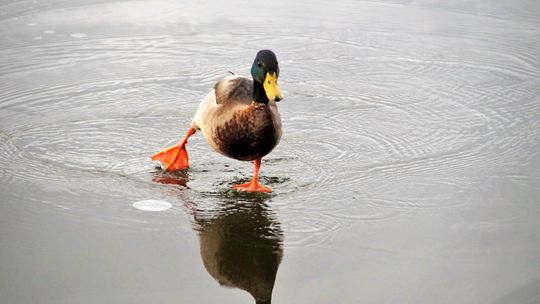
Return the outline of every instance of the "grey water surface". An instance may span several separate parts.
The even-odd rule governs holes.
[[[299,1],[172,1],[39,0],[35,1],[0,1],[0,303],[256,303],[431,303],[540,303],[540,1],[487,0]],[[229,71],[246,76],[258,49],[274,49],[281,65],[280,84],[286,99],[279,103],[284,131],[280,145],[262,161],[261,181],[274,190],[270,195],[236,193],[229,188],[252,177],[252,164],[226,158],[212,151],[199,133],[189,141],[191,169],[168,175],[154,168],[149,155],[182,138],[202,97]],[[147,200],[167,201],[173,208],[154,212],[135,209],[134,203]]]

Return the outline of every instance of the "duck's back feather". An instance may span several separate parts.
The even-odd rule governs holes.
[[[253,95],[253,81],[244,77],[238,76],[228,76],[217,82],[214,87],[216,98],[216,103],[224,105],[232,103],[239,103],[247,105],[251,103]]]

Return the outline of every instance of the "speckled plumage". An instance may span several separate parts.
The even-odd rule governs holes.
[[[208,142],[215,150],[231,158],[248,161],[263,157],[272,151],[279,141],[281,136],[281,119],[275,102],[271,101],[266,104],[253,102],[253,81],[244,77],[236,76],[228,76],[216,83],[213,89],[202,101],[192,123],[192,127],[200,129]]]

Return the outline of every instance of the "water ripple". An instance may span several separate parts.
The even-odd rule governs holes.
[[[39,185],[64,185],[73,180],[89,185],[96,192],[109,187],[109,183],[130,181],[129,192],[136,192],[141,185],[165,191],[163,195],[193,201],[201,214],[219,200],[252,200],[251,196],[230,191],[230,185],[250,179],[253,165],[226,159],[213,153],[198,134],[189,143],[192,167],[180,176],[158,174],[147,159],[150,154],[182,136],[200,100],[217,79],[231,71],[248,75],[253,53],[264,46],[277,50],[282,73],[279,78],[287,98],[280,104],[285,132],[279,147],[264,159],[261,178],[275,193],[258,199],[275,205],[280,212],[288,246],[311,246],[333,241],[336,235],[354,223],[389,221],[405,213],[438,208],[461,208],[468,201],[454,199],[465,184],[484,176],[506,176],[522,181],[530,177],[519,169],[533,161],[538,138],[540,107],[537,23],[527,23],[532,13],[508,8],[519,22],[509,23],[509,17],[492,13],[491,7],[477,13],[448,3],[447,10],[436,10],[428,4],[362,2],[364,18],[346,18],[358,3],[346,1],[335,13],[340,22],[330,22],[323,16],[309,27],[290,27],[309,21],[303,12],[293,10],[283,18],[284,27],[271,29],[254,21],[254,16],[209,18],[219,6],[209,8],[197,7],[179,17],[180,7],[167,1],[160,10],[167,23],[156,24],[130,16],[113,15],[133,29],[97,22],[108,31],[82,23],[57,8],[66,6],[78,12],[81,3],[68,4],[63,2],[47,4],[13,3],[2,6],[12,13],[0,15],[2,33],[12,33],[14,28],[26,28],[21,37],[13,35],[2,37],[0,72],[0,150],[2,182],[13,184],[29,181]],[[95,13],[107,8],[124,8],[126,3],[97,3],[83,7]],[[397,7],[408,12],[384,23],[373,21]],[[430,16],[441,21],[435,26],[406,16]],[[80,194],[81,187],[67,188],[65,193]],[[51,20],[63,20],[65,26],[55,26]],[[139,13],[146,6],[131,3]]]

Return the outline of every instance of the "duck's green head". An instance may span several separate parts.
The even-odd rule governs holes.
[[[277,59],[275,54],[270,50],[262,50],[258,52],[251,69],[251,73],[254,81],[260,84],[262,84],[267,98],[272,101],[279,101],[283,99],[283,95],[277,82],[279,75],[279,68]]]

